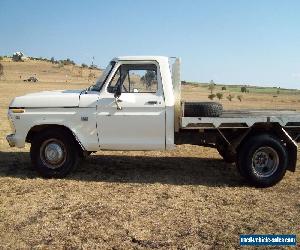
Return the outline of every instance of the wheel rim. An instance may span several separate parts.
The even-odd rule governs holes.
[[[42,161],[47,167],[51,169],[55,169],[59,168],[65,163],[67,154],[66,155],[66,150],[65,146],[63,142],[57,139],[49,139],[44,142],[41,146],[40,151],[40,157]]]
[[[275,173],[278,168],[279,164],[279,158],[278,154],[273,148],[269,147],[262,147],[255,151],[253,155],[252,160],[252,168],[255,174],[259,176],[259,177],[263,177],[266,178],[271,176]]]

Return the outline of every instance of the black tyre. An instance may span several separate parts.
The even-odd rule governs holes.
[[[264,134],[248,139],[242,146],[238,153],[237,158],[237,166],[242,176],[253,185],[259,187],[269,187],[274,185],[280,181],[284,177],[288,164],[288,153],[286,148],[281,141],[277,138],[271,135]]]
[[[220,103],[210,102],[185,102],[184,105],[184,116],[189,117],[218,117],[222,115],[223,109],[222,105]]]
[[[232,163],[236,162],[236,153],[231,151],[227,148],[223,147],[218,147],[216,148],[220,155],[226,163]]]
[[[34,167],[43,177],[50,178],[61,178],[66,176],[71,170],[75,168],[78,162],[79,158],[79,151],[77,143],[74,139],[69,133],[62,129],[56,129],[54,130],[47,130],[42,132],[34,138],[31,144],[30,154],[32,163]]]

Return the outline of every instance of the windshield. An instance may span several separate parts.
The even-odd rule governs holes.
[[[111,61],[106,68],[102,74],[97,80],[94,86],[93,84],[90,88],[91,91],[100,91],[102,88],[107,78],[111,72],[116,62],[115,61]]]

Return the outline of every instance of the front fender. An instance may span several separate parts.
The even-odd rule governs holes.
[[[76,139],[82,147],[86,150],[91,151],[95,151],[99,149],[98,137],[96,127],[96,122],[95,117],[96,113],[95,109],[91,110],[91,108],[73,108],[51,109],[27,109],[24,113],[19,115],[19,119],[14,121],[16,131],[15,136],[17,138],[16,147],[24,147],[26,141],[30,141],[28,139],[33,131],[38,133],[43,127],[56,126],[63,126],[70,130]],[[86,119],[81,119],[84,117]]]

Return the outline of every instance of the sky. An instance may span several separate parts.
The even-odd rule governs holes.
[[[45,1],[31,0],[24,1],[10,0],[0,0],[0,55],[10,55],[16,51],[21,51],[30,56],[63,59],[69,58],[80,64],[84,63],[91,64],[93,56],[94,62],[103,69],[112,57],[128,55],[159,55],[180,57],[182,61],[182,79],[187,81],[208,82],[213,79],[216,83],[231,84],[246,84],[264,86],[273,86],[285,88],[300,88],[300,1],[296,0],[213,0],[209,1],[193,0],[178,1],[174,0],[116,0],[112,1],[72,0],[49,0]]]

